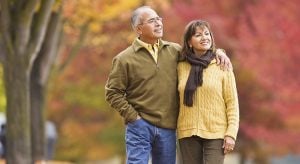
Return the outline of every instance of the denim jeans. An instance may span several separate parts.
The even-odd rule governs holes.
[[[139,119],[134,122],[127,124],[125,137],[126,141],[126,164],[148,164],[150,154],[151,155],[153,164],[175,164],[176,160],[176,134],[175,130],[169,129],[160,128],[153,125],[142,119]]]

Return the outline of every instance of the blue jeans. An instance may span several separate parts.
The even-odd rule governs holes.
[[[175,164],[176,160],[176,134],[175,130],[161,128],[154,126],[142,119],[139,119],[134,122],[127,124],[125,137],[126,141],[126,153],[127,157],[126,162],[128,164],[148,164],[150,153],[152,157],[152,164]]]

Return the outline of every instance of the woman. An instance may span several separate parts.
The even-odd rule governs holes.
[[[224,156],[233,150],[235,145],[239,125],[239,111],[236,85],[234,75],[232,70],[226,71],[222,71],[216,63],[215,54],[215,45],[212,33],[208,23],[201,20],[196,20],[191,22],[187,25],[185,30],[183,48],[181,53],[185,60],[178,64],[178,88],[180,95],[180,111],[178,121],[177,129],[180,149],[182,154],[183,164],[222,164],[224,161]]]

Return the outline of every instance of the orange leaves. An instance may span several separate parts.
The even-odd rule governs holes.
[[[78,1],[71,0],[67,0],[65,1],[64,2],[64,15],[67,19],[69,23],[69,25],[73,27],[74,28],[79,27],[86,23],[90,23],[90,28],[91,32],[101,32],[102,28],[102,25],[107,21],[109,21],[118,17],[129,11],[138,4],[139,1],[135,0],[128,1],[126,0],[113,0],[115,1],[107,0],[100,1],[98,0],[76,0]]]

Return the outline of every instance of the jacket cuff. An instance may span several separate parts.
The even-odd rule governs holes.
[[[138,112],[136,112],[136,111],[132,109],[130,112],[129,112],[124,116],[125,124],[127,124],[127,123],[135,121],[137,118]]]

